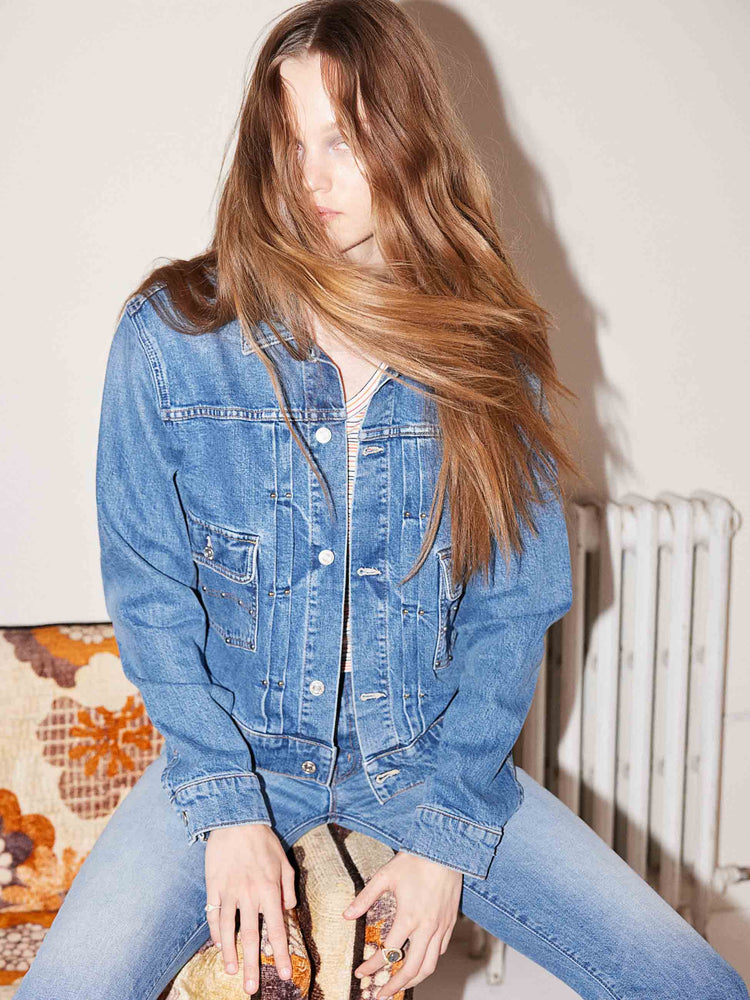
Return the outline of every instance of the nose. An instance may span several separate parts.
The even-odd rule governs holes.
[[[312,153],[303,154],[301,165],[302,172],[308,187],[311,193],[322,192],[329,191],[331,186],[331,172],[329,166],[325,163],[325,159]]]

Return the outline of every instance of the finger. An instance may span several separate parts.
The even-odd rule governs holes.
[[[211,941],[216,946],[220,946],[221,942],[220,927],[220,909],[215,909],[207,912],[207,921],[209,928]],[[207,902],[218,901],[218,891],[207,889]]]
[[[351,919],[355,918],[366,912],[385,890],[388,886],[380,876],[380,872],[372,876],[361,891],[343,912],[344,917]]]
[[[244,983],[246,991],[250,994],[254,993],[258,988],[259,980],[260,946],[259,923],[259,912],[257,907],[248,899],[241,907],[241,920],[240,935],[242,943]]]
[[[222,952],[225,972],[233,975],[237,970],[237,959],[235,935],[237,901],[231,898],[222,900],[222,906],[220,920],[220,932]]]
[[[441,942],[440,953],[442,956],[447,951],[452,935],[453,931],[455,927],[455,922],[449,926],[444,935]]]
[[[412,979],[405,983],[405,989],[415,986],[429,977],[435,971],[441,953],[440,950],[442,938],[441,933],[436,933],[429,942],[422,964],[416,975]]]
[[[284,906],[287,909],[293,909],[297,904],[295,888],[295,869],[291,868],[283,872],[282,877],[282,883]]]
[[[375,994],[377,1000],[389,997],[401,990],[404,984],[411,980],[421,968],[428,945],[433,935],[433,929],[424,930],[424,926],[414,933],[410,939],[409,946],[403,964]],[[397,946],[387,943],[385,948]]]
[[[281,901],[280,888],[267,894],[262,911],[266,922],[268,939],[273,951],[274,959],[279,975],[283,978],[289,978],[291,974],[291,960],[286,933],[286,929]]]
[[[403,918],[400,922],[397,915],[382,945],[385,948],[404,948],[412,930],[416,930],[416,924],[407,924]],[[355,975],[359,978],[373,974],[387,964],[380,947],[376,947],[375,951],[355,969]],[[394,968],[399,964],[394,962]]]

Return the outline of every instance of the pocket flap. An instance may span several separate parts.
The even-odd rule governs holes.
[[[254,533],[237,531],[202,519],[186,509],[192,554],[195,562],[211,569],[229,579],[241,583],[249,583],[255,578],[259,535]]]

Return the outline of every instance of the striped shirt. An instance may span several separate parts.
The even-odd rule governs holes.
[[[370,399],[379,385],[386,363],[382,362],[364,385],[346,402],[347,466],[347,491],[350,523],[359,440],[358,435],[360,426],[364,418]],[[348,578],[348,573],[345,588],[344,612],[345,626],[342,658],[344,671],[351,672],[352,664],[350,646],[350,636]],[[349,535],[347,530],[347,550],[349,545]]]

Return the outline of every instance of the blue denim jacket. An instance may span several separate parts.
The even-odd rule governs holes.
[[[394,380],[389,367],[371,399],[360,431],[350,548],[347,553],[347,453],[344,392],[339,370],[316,344],[304,360],[294,361],[264,322],[259,339],[276,361],[290,414],[330,489],[336,515],[332,518],[318,481],[284,422],[266,369],[236,320],[209,335],[189,336],[174,331],[157,316],[151,298],[167,292],[161,287],[130,297],[110,345],[103,392],[97,455],[96,488],[103,587],[125,674],[139,688],[151,721],[165,739],[167,762],[161,779],[193,842],[215,827],[271,821],[256,769],[274,771],[313,783],[330,784],[338,752],[334,740],[341,663],[345,585],[348,576],[357,734],[372,795],[380,802],[420,784],[420,807],[404,820],[403,849],[484,879],[507,822],[523,800],[511,753],[531,703],[547,628],[569,610],[573,596],[565,515],[555,497],[536,507],[537,538],[524,526],[524,552],[507,567],[498,546],[489,586],[479,573],[465,586],[452,586],[449,502],[429,558],[413,578],[399,587],[421,547],[440,463],[439,426],[433,400]]]

